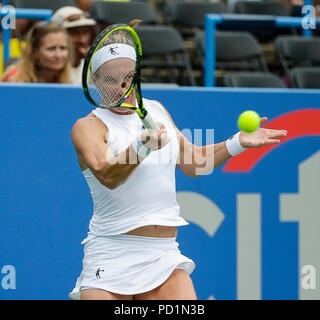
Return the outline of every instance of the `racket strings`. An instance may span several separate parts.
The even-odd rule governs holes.
[[[92,100],[97,104],[108,108],[120,105],[121,103],[131,91],[130,90],[132,86],[135,72],[136,48],[135,43],[130,33],[125,30],[122,29],[114,31],[103,39],[98,46],[93,54],[87,80],[88,86],[88,92]]]

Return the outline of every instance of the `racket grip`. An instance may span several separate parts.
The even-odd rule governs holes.
[[[152,117],[148,114],[147,114],[144,119],[141,119],[143,123],[147,129],[154,129],[158,130],[159,128],[159,126],[153,121]]]

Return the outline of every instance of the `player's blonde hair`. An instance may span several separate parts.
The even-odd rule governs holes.
[[[121,30],[117,32],[113,34],[112,34],[105,39],[104,39],[100,45],[100,47],[101,47],[116,43],[121,43],[129,45],[135,48],[135,47],[134,43],[130,37],[130,40],[127,36],[127,31],[123,30]],[[128,25],[132,28],[136,28],[141,21],[142,20],[137,19],[133,19],[135,20],[130,21]]]

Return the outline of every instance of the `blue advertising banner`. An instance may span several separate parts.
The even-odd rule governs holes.
[[[202,88],[146,89],[142,92],[146,98],[159,100],[167,108],[177,126],[190,140],[199,145],[224,141],[238,130],[236,126],[237,118],[242,111],[252,109],[269,118],[266,128],[287,129],[289,133],[280,145],[246,151],[208,174],[198,178],[187,177],[176,169],[177,199],[181,207],[181,214],[191,223],[187,226],[179,228],[178,240],[180,251],[195,261],[196,268],[192,276],[199,299],[320,299],[320,252],[318,246],[320,242],[320,90],[293,90]],[[0,299],[67,299],[82,268],[83,247],[80,243],[86,236],[92,212],[92,203],[88,187],[81,173],[71,141],[70,132],[75,121],[89,113],[92,108],[85,99],[80,87],[52,85],[18,85],[2,84],[0,88],[2,114],[0,118],[1,130],[1,162],[0,177],[2,184],[0,195]]]

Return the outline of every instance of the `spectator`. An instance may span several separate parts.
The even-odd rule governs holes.
[[[65,6],[57,10],[52,17],[52,21],[63,26],[68,32],[70,36],[73,43],[74,53],[74,57],[73,66],[71,70],[71,77],[72,83],[77,84],[81,84],[82,72],[83,67],[84,59],[89,51],[92,40],[93,26],[96,25],[96,21],[85,16],[85,12],[78,8],[69,6]]]
[[[10,66],[7,69],[3,76],[2,81],[7,82],[30,82],[34,83],[38,82],[43,83],[71,83],[70,74],[72,63],[72,58],[73,52],[71,40],[67,32],[63,27],[51,22],[41,21],[36,24],[27,34],[26,43],[22,56],[18,63]]]

